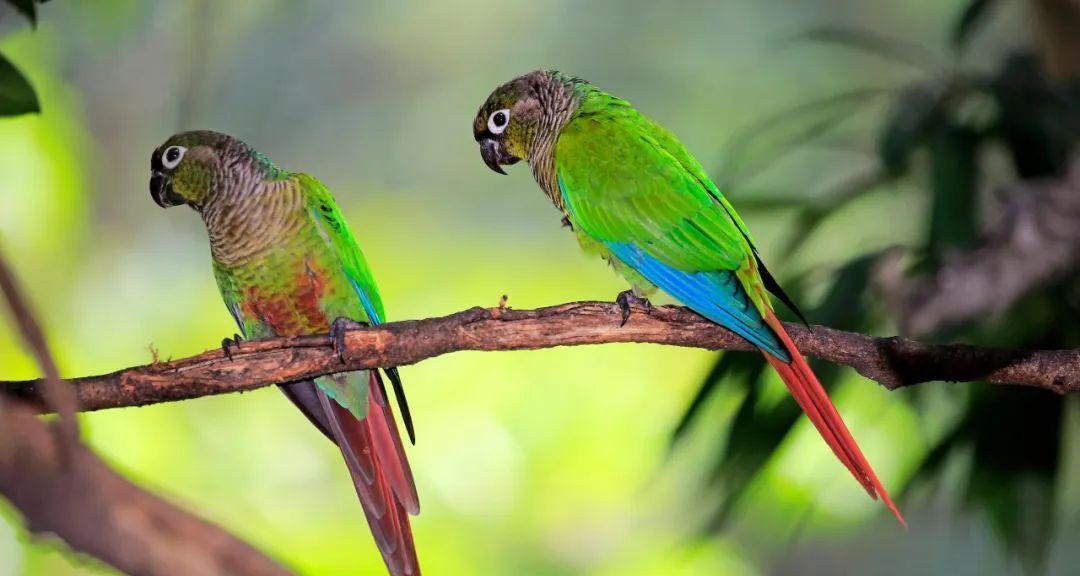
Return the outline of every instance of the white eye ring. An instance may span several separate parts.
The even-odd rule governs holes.
[[[162,152],[161,159],[162,165],[167,169],[174,169],[180,162],[183,158],[187,149],[182,146],[171,146]]]
[[[501,109],[492,113],[489,117],[487,124],[488,129],[492,134],[497,135],[503,133],[509,124],[510,114],[510,109]]]

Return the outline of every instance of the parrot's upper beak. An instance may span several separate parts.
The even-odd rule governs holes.
[[[503,165],[511,165],[521,160],[505,151],[495,139],[485,138],[479,141],[480,148],[480,152],[485,164],[492,170],[501,174],[508,174],[500,167]]]
[[[174,192],[172,185],[171,179],[166,175],[159,171],[154,170],[152,173],[149,186],[152,198],[161,208],[166,208],[179,205],[184,203],[184,199]]]

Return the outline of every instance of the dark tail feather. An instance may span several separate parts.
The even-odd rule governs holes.
[[[838,458],[851,472],[873,499],[880,497],[902,526],[907,527],[907,523],[867,461],[823,388],[774,314],[770,313],[765,319],[780,339],[792,359],[789,364],[763,351],[767,360],[779,374],[799,405],[809,418]]]
[[[414,427],[411,414],[399,374],[396,367],[391,367],[384,370],[392,385],[403,423],[406,429],[411,444],[415,445],[416,441]]]
[[[418,513],[419,507],[411,472],[401,446],[396,427],[376,375],[373,371],[369,384],[368,416],[359,421],[348,411],[316,388],[316,393],[333,438],[341,449],[372,533],[391,575],[419,575],[420,571],[407,513]]]
[[[315,383],[310,380],[288,384],[279,385],[280,389],[286,396],[307,418],[313,425],[329,439],[336,442],[330,429],[330,425],[319,399]]]

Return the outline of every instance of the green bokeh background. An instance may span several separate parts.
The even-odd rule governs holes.
[[[729,138],[757,118],[812,97],[859,85],[890,86],[909,78],[913,71],[859,54],[789,42],[807,28],[825,24],[884,31],[943,53],[946,25],[960,2],[746,1],[461,2],[167,2],[55,0],[43,6],[37,31],[11,16],[0,19],[0,49],[30,77],[41,98],[43,115],[0,120],[0,245],[28,287],[65,375],[100,373],[162,357],[182,357],[214,347],[235,328],[212,283],[205,231],[188,209],[160,210],[148,197],[150,152],[173,132],[206,127],[240,136],[286,169],[312,172],[334,191],[377,276],[391,319],[429,317],[508,298],[512,307],[528,308],[574,300],[611,298],[625,286],[603,264],[584,257],[524,168],[500,178],[483,167],[470,133],[473,112],[495,85],[533,68],[560,68],[625,97],[675,132],[707,166],[719,166]],[[530,352],[453,354],[402,369],[417,424],[418,445],[409,451],[424,511],[413,523],[422,564],[428,574],[726,574],[867,572],[980,574],[1017,572],[981,517],[931,493],[905,506],[914,529],[905,534],[860,490],[804,421],[755,485],[731,529],[716,536],[699,533],[709,507],[698,483],[739,397],[718,394],[692,440],[668,454],[669,434],[715,357],[714,353],[638,344]],[[88,444],[131,479],[223,525],[303,574],[379,573],[382,568],[338,453],[273,389],[253,393],[82,415]],[[786,238],[784,214],[745,213],[766,260],[785,258],[786,273],[815,270],[886,245],[907,243],[922,233],[920,196],[902,185],[854,202],[808,239],[794,256],[769,250]],[[834,398],[887,486],[901,486],[938,429],[884,390],[851,374]],[[110,571],[49,541],[28,539],[15,510],[0,512],[0,574],[96,574]],[[734,204],[777,191],[813,195],[807,179],[851,174],[866,162],[865,153],[834,149],[799,155],[731,193]],[[989,64],[1026,37],[1023,9],[1007,5],[972,51],[972,65]],[[6,323],[0,325],[2,378],[33,377],[36,370]],[[1073,512],[1050,549],[1049,571],[1065,573],[1080,557],[1067,543],[1080,535]],[[883,111],[872,109],[854,122],[872,125]],[[1062,503],[1075,512],[1078,498],[1069,492]]]

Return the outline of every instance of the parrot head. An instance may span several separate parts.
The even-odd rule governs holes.
[[[573,86],[584,81],[553,71],[538,70],[518,77],[496,88],[480,108],[474,120],[473,131],[484,162],[492,170],[501,174],[506,174],[502,166],[514,164],[523,159],[530,160],[539,141],[553,141],[562,124],[574,110]]]
[[[243,180],[238,177],[248,173],[264,174],[276,170],[269,161],[240,140],[226,134],[209,131],[191,131],[174,135],[154,151],[151,158],[150,194],[158,205],[165,208],[186,204],[199,211],[212,198],[222,183],[233,180]]]

